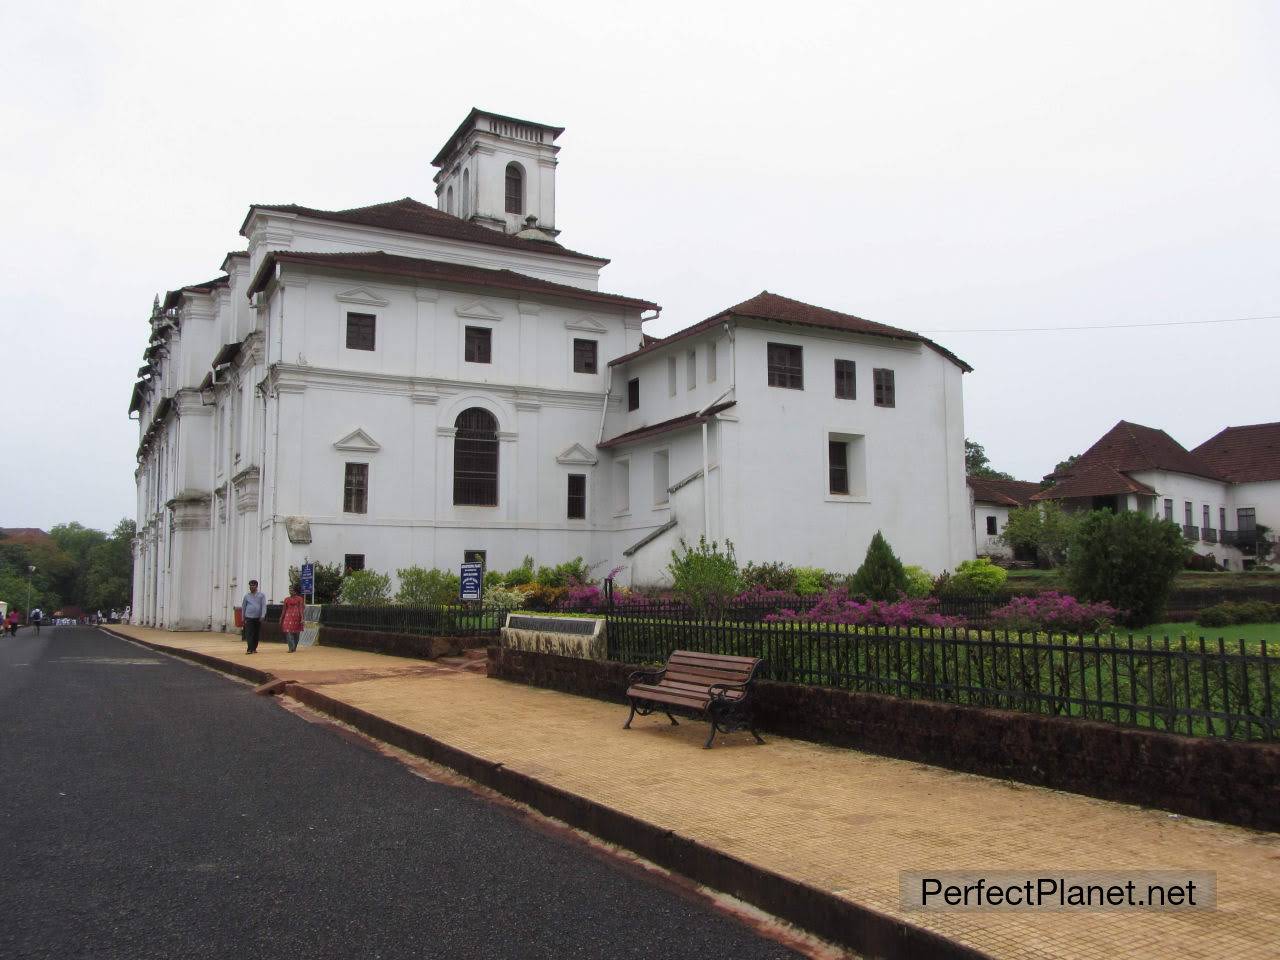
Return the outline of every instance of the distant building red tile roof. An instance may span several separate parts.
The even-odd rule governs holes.
[[[252,204],[241,228],[242,235],[255,210],[272,211],[423,235],[485,244],[592,261],[602,265],[609,263],[607,259],[569,250],[553,240],[537,240],[513,236],[475,224],[408,197],[398,200],[345,210],[331,211],[291,204]]]
[[[1142,471],[1170,471],[1221,481],[1223,477],[1207,462],[1186,449],[1164,431],[1122,420],[1087,450],[1071,466],[1048,476],[1055,484],[1032,498],[1037,501],[1135,493],[1152,495],[1156,492],[1146,484],[1131,478],[1129,474]]]
[[[1228,480],[1235,483],[1280,480],[1280,422],[1227,427],[1193,450],[1193,454]]]
[[[272,277],[276,263],[293,263],[400,277],[405,279],[490,286],[501,289],[540,294],[590,302],[614,304],[642,310],[658,309],[652,301],[551,282],[509,270],[485,268],[385,253],[381,251],[358,253],[323,253],[275,251],[267,255],[247,291],[250,296],[264,289]]]
[[[976,502],[992,503],[1013,508],[1025,506],[1030,502],[1032,496],[1043,488],[1040,484],[1028,481],[1008,480],[976,476],[968,476],[967,481]]]
[[[966,372],[973,371],[970,366],[954,354],[920,334],[781,296],[767,291],[763,291],[758,295],[661,339],[656,338],[637,350],[611,361],[610,366],[625,363],[639,356],[662,348],[669,344],[716,327],[730,318],[756,319],[877,336],[922,343],[946,357]]]

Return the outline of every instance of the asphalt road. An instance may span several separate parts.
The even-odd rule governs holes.
[[[509,810],[455,786],[425,781],[397,762],[308,721],[229,679],[86,628],[57,628],[0,639],[0,958],[247,958],[556,957],[790,957],[796,954],[697,900],[566,838],[533,828]]]

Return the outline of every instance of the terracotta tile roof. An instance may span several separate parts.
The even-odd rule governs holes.
[[[625,444],[639,441],[670,432],[698,425],[712,419],[721,412],[734,406],[737,401],[728,401],[708,408],[706,416],[699,416],[697,411],[654,424],[629,431],[596,444],[599,449],[607,449]]]
[[[567,249],[555,241],[544,241],[516,237],[475,224],[408,197],[399,200],[344,210],[330,211],[293,204],[252,204],[241,228],[242,236],[249,219],[256,210],[277,211],[320,219],[388,229],[398,231],[569,257],[607,264],[609,260]]]
[[[1228,427],[1193,450],[1193,454],[1229,480],[1236,483],[1275,480],[1280,480],[1280,422]]]
[[[1108,495],[1131,492],[1153,494],[1152,488],[1127,476],[1133,472],[1157,470],[1182,473],[1220,481],[1224,478],[1208,463],[1187,450],[1164,431],[1121,420],[1065,470],[1051,474],[1049,478],[1056,481],[1054,486],[1034,496],[1034,500],[1041,500]]]
[[[293,263],[380,274],[430,282],[446,282],[486,286],[591,302],[622,305],[641,310],[657,309],[656,304],[646,300],[591,290],[539,279],[512,271],[478,267],[390,254],[381,251],[361,253],[321,253],[274,251],[265,258],[247,292],[250,296],[266,287],[273,274],[275,263]]]
[[[998,504],[1011,507],[1019,507],[1027,505],[1033,495],[1041,491],[1041,485],[1034,482],[1011,480],[974,476],[967,476],[967,483],[974,493],[974,501]]]
[[[970,366],[951,352],[918,333],[890,326],[788,298],[763,290],[758,295],[666,337],[644,345],[637,350],[611,361],[610,366],[627,362],[639,356],[659,349],[671,343],[716,327],[730,318],[757,319],[878,336],[921,343],[938,352],[968,372],[972,370]]]

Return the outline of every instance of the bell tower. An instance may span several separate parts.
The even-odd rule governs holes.
[[[559,148],[554,142],[564,129],[473,109],[431,162],[439,169],[434,178],[438,209],[491,229],[531,238],[552,239],[559,233],[555,226],[555,173]]]

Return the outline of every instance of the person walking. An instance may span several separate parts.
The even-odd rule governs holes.
[[[281,622],[281,629],[288,646],[288,652],[295,652],[298,645],[300,634],[303,628],[305,601],[301,594],[301,587],[297,585],[291,587],[290,594],[284,601]]]
[[[250,580],[248,585],[249,591],[242,600],[243,636],[247,647],[246,654],[256,654],[260,636],[261,622],[265,614],[267,599],[258,589],[258,581]]]
[[[40,629],[43,618],[43,613],[41,608],[37,607],[30,611],[28,618],[28,623],[34,627],[36,636],[40,634]]]
[[[8,632],[11,637],[16,636],[18,625],[19,625],[20,617],[16,609],[10,609],[5,619],[5,624],[7,628]]]

